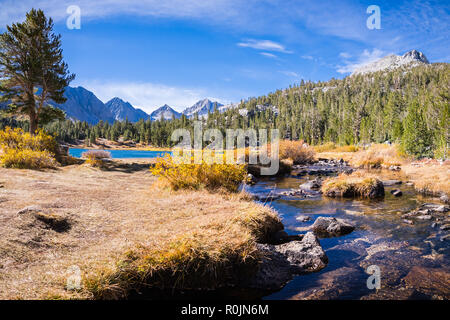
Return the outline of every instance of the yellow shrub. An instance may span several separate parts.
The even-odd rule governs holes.
[[[315,155],[315,151],[301,140],[302,141],[297,141],[281,140],[279,143],[279,154],[280,160],[288,159],[292,160],[294,164],[301,164],[309,162],[314,161]]]
[[[86,163],[94,167],[103,167],[104,163],[103,161],[104,159],[108,159],[112,158],[110,152],[103,150],[88,150],[90,151],[83,152],[82,155],[83,158],[87,158]]]
[[[150,169],[153,174],[167,180],[173,190],[184,189],[200,189],[204,188],[208,190],[215,190],[223,188],[230,192],[236,192],[240,184],[246,176],[246,172],[245,165],[235,164],[219,164],[215,163],[209,164],[203,161],[201,164],[195,164],[192,157],[190,163],[176,163],[170,155],[165,157],[158,159],[154,167]]]
[[[405,156],[401,153],[396,145],[374,144],[366,150],[359,151],[355,154],[349,162],[354,166],[364,168],[377,168],[401,165],[405,160]]]
[[[31,169],[48,168],[52,168],[56,166],[56,161],[51,153],[47,151],[36,151],[28,149],[18,150],[20,149],[7,149],[0,157],[0,165],[7,168]]]
[[[31,169],[44,168],[50,168],[56,166],[55,154],[57,153],[57,144],[55,140],[52,136],[45,134],[41,129],[36,135],[32,135],[29,133],[25,133],[21,128],[12,129],[8,127],[1,131],[0,132],[0,147],[1,151],[0,158],[0,165],[11,168],[27,168]]]
[[[45,133],[40,129],[36,135],[31,135],[30,133],[26,132],[19,128],[13,129],[6,127],[4,131],[0,131],[0,147],[3,149],[20,149],[18,150],[28,149],[36,151],[47,151],[51,153],[56,154],[57,148],[57,144],[55,140],[52,136]]]
[[[320,153],[325,152],[355,152],[359,151],[360,148],[354,145],[338,146],[334,143],[333,142],[329,142],[322,145],[314,146],[313,148],[316,152]]]

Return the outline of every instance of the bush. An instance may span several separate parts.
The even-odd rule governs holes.
[[[215,163],[209,164],[203,161],[201,164],[194,164],[192,157],[190,163],[176,163],[170,155],[158,159],[154,167],[150,169],[153,174],[167,181],[173,190],[186,189],[192,189],[196,190],[204,188],[211,191],[223,188],[230,192],[236,192],[239,186],[246,176],[246,172],[245,165],[239,164],[217,164]]]
[[[35,135],[31,135],[30,133],[25,133],[21,128],[12,129],[8,127],[1,131],[0,132],[0,148],[2,152],[0,156],[0,165],[9,168],[33,169],[52,168],[56,166],[57,164],[55,157],[57,153],[57,144],[55,139],[50,135],[48,135],[41,130]]]
[[[88,150],[90,151],[83,152],[82,155],[83,158],[100,160],[103,159],[110,159],[111,157],[111,153],[107,151],[103,150]]]
[[[332,142],[329,142],[322,145],[314,146],[314,150],[319,153],[326,152],[355,152],[359,151],[359,147],[352,145],[339,146]]]
[[[103,162],[104,159],[108,159],[112,158],[110,152],[103,150],[90,150],[82,153],[82,157],[87,159],[86,163],[94,167],[102,167],[104,163]]]
[[[315,151],[305,143],[302,140],[298,141],[281,140],[279,143],[279,154],[280,160],[291,159],[294,164],[302,164],[314,161],[315,155]]]
[[[337,177],[326,179],[322,186],[322,190],[323,194],[329,197],[360,197],[369,198],[384,197],[384,187],[382,182],[376,177],[363,172],[356,172],[350,175],[342,174]]]
[[[404,155],[401,153],[396,145],[374,144],[366,150],[361,151],[355,154],[350,161],[352,165],[362,168],[377,168],[401,165],[405,159]]]
[[[21,150],[17,149],[7,149],[0,157],[0,165],[7,168],[31,169],[53,168],[57,165],[53,155],[47,151],[36,151],[28,149]]]

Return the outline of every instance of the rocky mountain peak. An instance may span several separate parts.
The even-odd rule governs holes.
[[[423,53],[416,50],[412,50],[407,52],[401,56],[397,55],[390,55],[360,67],[355,70],[352,74],[353,75],[370,73],[384,70],[389,71],[404,66],[415,67],[421,65],[429,64],[428,60]]]
[[[426,64],[430,64],[428,60],[423,53],[416,50],[411,50],[403,55],[402,58],[402,59],[410,61],[418,61],[422,62]]]

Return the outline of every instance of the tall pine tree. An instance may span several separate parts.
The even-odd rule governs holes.
[[[63,103],[67,100],[63,96],[65,88],[76,76],[68,72],[67,64],[63,61],[60,36],[52,33],[53,23],[51,18],[47,19],[42,10],[32,9],[26,16],[26,20],[22,23],[15,23],[7,27],[7,31],[0,35],[0,77],[3,81],[0,86],[0,92],[3,100],[9,102],[9,113],[28,116],[30,133],[35,133],[38,127],[55,119],[65,119],[64,112],[48,104],[49,100],[58,103]]]

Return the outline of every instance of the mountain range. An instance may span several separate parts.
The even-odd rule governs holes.
[[[94,93],[80,86],[78,87],[67,87],[64,94],[67,100],[64,104],[51,104],[66,112],[67,119],[85,121],[91,124],[95,124],[102,120],[106,122],[113,123],[116,121],[123,121],[127,119],[131,122],[137,122],[142,119],[155,121],[163,119],[170,120],[173,118],[179,119],[184,113],[187,117],[193,117],[196,112],[200,116],[204,116],[208,114],[208,110],[213,113],[215,104],[220,107],[222,113],[225,106],[217,102],[210,101],[209,99],[204,99],[199,101],[191,107],[187,108],[181,113],[174,110],[173,108],[166,104],[149,114],[142,110],[133,106],[128,102],[116,97],[104,103],[96,97]]]

